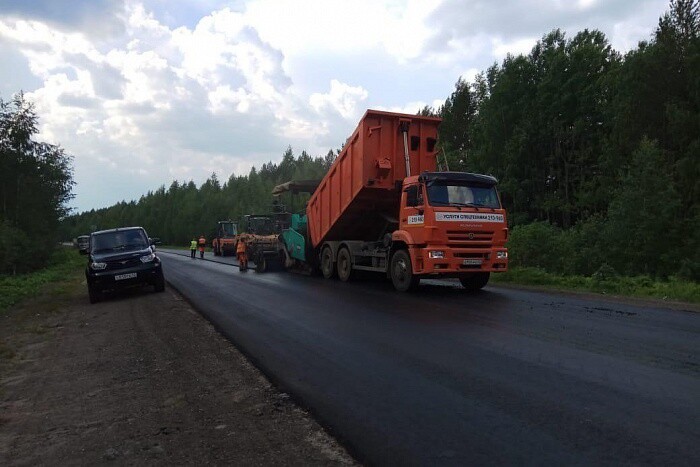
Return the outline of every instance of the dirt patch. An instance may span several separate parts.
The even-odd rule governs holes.
[[[287,395],[276,390],[237,350],[170,288],[158,295],[145,289],[120,294],[96,305],[89,305],[82,279],[78,276],[48,288],[37,298],[0,315],[0,465],[73,464],[209,464],[262,465],[274,464],[319,465],[355,464],[348,454],[305,412],[292,403]]]

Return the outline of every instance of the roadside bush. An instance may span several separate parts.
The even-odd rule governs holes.
[[[561,232],[560,239],[560,250],[565,256],[561,262],[561,268],[556,271],[565,274],[578,274],[588,276],[593,274],[606,264],[607,245],[603,235],[605,222],[601,216],[595,216],[587,220],[580,222],[572,228]]]
[[[599,269],[605,262],[604,242],[602,236],[603,221],[598,217],[580,223],[568,230],[563,230],[547,222],[539,222],[513,227],[508,244],[511,265],[520,267],[539,268],[552,273],[572,275],[576,274],[589,276]]]
[[[78,273],[85,264],[85,257],[78,254],[77,250],[73,248],[59,248],[53,250],[48,260],[43,263],[40,269],[27,273],[18,273],[14,275],[0,275],[0,312],[27,297],[35,295],[44,284],[59,281]]]
[[[617,278],[618,276],[617,272],[610,266],[606,262],[594,273],[591,275],[592,279],[596,282],[601,282],[613,280]]]
[[[590,277],[578,275],[561,275],[545,271],[541,268],[525,267],[511,267],[506,273],[492,275],[492,282],[497,283],[513,283],[525,285],[558,288],[566,290],[574,289],[575,290],[643,297],[650,297],[667,300],[677,300],[700,304],[700,284],[675,277],[670,277],[666,280],[653,279],[649,276],[637,276],[629,277],[612,274],[614,272],[609,266],[604,265],[599,272]]]
[[[674,188],[672,175],[658,169],[664,164],[663,154],[656,142],[644,139],[634,153],[627,173],[623,175],[621,182],[609,207],[605,232],[611,251],[610,262],[620,272],[626,275],[645,274],[664,278],[677,272],[679,265],[679,252],[682,241],[677,220],[681,218],[681,201],[678,193]]]
[[[687,238],[686,243],[679,256],[681,257],[680,266],[677,274],[679,278],[696,282],[700,282],[700,214],[698,214],[689,222],[689,226],[684,230],[687,234]]]
[[[31,254],[30,241],[26,234],[20,230],[14,227],[7,220],[0,222],[0,274],[13,274],[22,273],[31,270],[37,256]]]
[[[562,230],[546,222],[535,222],[530,224],[513,227],[508,242],[510,262],[513,266],[541,268],[551,272],[558,272],[562,270],[566,255],[562,243]]]

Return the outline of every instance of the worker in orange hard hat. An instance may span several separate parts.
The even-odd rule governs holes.
[[[246,248],[246,237],[243,235],[241,235],[238,240],[236,248],[236,252],[239,263],[239,271],[243,271],[247,270],[248,266],[248,262]]]
[[[198,240],[198,246],[200,255],[200,259],[203,259],[205,246],[206,246],[206,239],[204,235],[205,234],[201,234]]]

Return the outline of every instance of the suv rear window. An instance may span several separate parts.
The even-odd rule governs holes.
[[[93,235],[91,241],[92,241],[91,250],[94,253],[117,251],[140,250],[148,247],[149,243],[144,231],[140,229],[128,230],[102,233]]]

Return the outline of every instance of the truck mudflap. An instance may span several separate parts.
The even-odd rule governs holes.
[[[457,249],[439,246],[429,246],[422,248],[409,248],[414,274],[421,275],[442,275],[450,277],[458,277],[462,274],[481,272],[504,272],[508,270],[507,248],[477,249]]]

